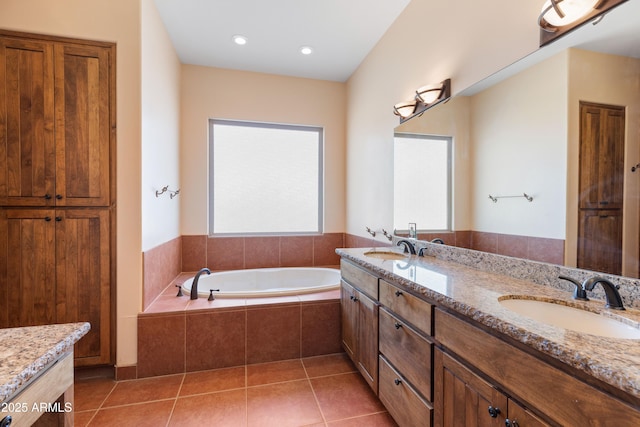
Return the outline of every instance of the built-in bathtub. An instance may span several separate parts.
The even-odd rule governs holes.
[[[128,379],[215,369],[338,353],[343,351],[341,343],[340,272],[338,268],[288,267],[227,271],[201,275],[199,279],[199,299],[189,299],[190,287],[195,273],[181,273],[138,317],[138,362],[136,372]],[[225,285],[231,285],[231,291],[215,293],[215,300],[208,301],[209,289],[225,289]],[[254,288],[240,289],[241,282],[250,283],[259,277],[258,293]],[[176,287],[189,281],[183,296],[176,296]],[[210,278],[216,283],[206,282]]]
[[[198,296],[207,298],[212,289],[216,289],[215,298],[253,298],[308,294],[339,289],[340,283],[340,270],[331,268],[301,267],[287,267],[285,268],[268,268],[237,270],[216,272],[209,275],[205,273],[200,276],[197,284],[198,288]],[[189,293],[192,287],[194,276],[184,282],[182,286]]]

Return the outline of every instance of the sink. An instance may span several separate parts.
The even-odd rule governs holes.
[[[402,253],[389,250],[371,250],[364,253],[365,256],[379,259],[388,260],[402,260],[407,258],[407,254]]]
[[[551,301],[536,299],[528,299],[506,296],[498,299],[502,306],[516,313],[530,318],[537,321],[577,332],[611,338],[626,339],[640,339],[640,329],[633,326],[603,315]]]

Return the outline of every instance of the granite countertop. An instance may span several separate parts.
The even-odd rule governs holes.
[[[56,360],[61,356],[73,350],[73,345],[90,330],[90,323],[73,323],[24,327],[0,329],[0,341],[2,345],[0,352],[0,403],[9,400],[34,378],[44,371]]]
[[[558,360],[582,371],[635,397],[640,399],[640,340],[616,339],[576,332],[542,323],[518,314],[502,306],[497,299],[506,296],[524,296],[537,299],[550,300],[581,308],[615,318],[635,327],[640,327],[640,310],[632,309],[621,311],[606,309],[602,300],[574,301],[570,292],[503,275],[475,269],[453,262],[413,255],[401,260],[384,260],[363,255],[372,248],[336,249],[339,255],[369,269],[381,277],[412,290],[439,306],[453,310]]]

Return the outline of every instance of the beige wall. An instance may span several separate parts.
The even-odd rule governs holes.
[[[637,277],[638,273],[638,255],[639,218],[638,195],[639,185],[638,172],[631,172],[631,167],[636,165],[640,160],[640,85],[640,60],[621,56],[607,55],[571,48],[569,55],[569,89],[568,100],[569,130],[568,137],[569,153],[568,194],[573,196],[568,197],[567,212],[567,265],[575,265],[577,257],[576,246],[577,239],[578,197],[579,109],[579,101],[585,101],[626,107],[625,159],[624,174],[623,243],[623,275]]]
[[[411,98],[418,87],[451,78],[454,94],[535,50],[538,46],[538,34],[537,19],[542,5],[538,2],[515,2],[508,0],[497,0],[490,3],[477,1],[457,0],[440,2],[413,0],[348,81],[347,132],[347,233],[368,237],[364,227],[391,229],[393,216],[393,128],[398,125],[398,118],[392,114],[392,105]]]
[[[0,27],[4,29],[113,42],[117,43],[117,184],[118,191],[117,222],[118,237],[117,247],[117,364],[127,365],[136,363],[135,344],[137,314],[141,306],[141,236],[140,167],[141,161],[140,138],[141,133],[140,14],[139,1],[125,0],[68,0],[60,1],[38,0],[1,0],[0,5]]]
[[[339,83],[189,65],[182,65],[181,144],[181,175],[182,193],[181,231],[183,235],[202,235],[208,233],[208,119],[213,118],[320,126],[325,129],[325,232],[344,232],[345,202],[345,165],[344,161],[345,139],[345,84]]]
[[[155,192],[168,184],[170,190],[180,190],[180,79],[181,65],[167,32],[159,15],[153,0],[141,0],[141,60],[142,144],[141,168],[142,208],[142,252],[180,236],[180,196],[171,199],[168,192],[157,198]]]
[[[473,167],[472,190],[473,230],[478,231],[546,238],[565,239],[567,151],[567,53],[563,52],[531,67],[471,97],[471,131]],[[534,198],[532,203],[523,198],[500,199],[494,204],[487,195],[498,196],[523,195],[523,192]]]

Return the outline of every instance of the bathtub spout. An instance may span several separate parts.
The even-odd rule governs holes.
[[[202,273],[207,273],[208,275],[212,273],[211,272],[208,268],[201,268],[195,276],[192,283],[191,288],[190,299],[193,300],[198,299],[198,281]]]

